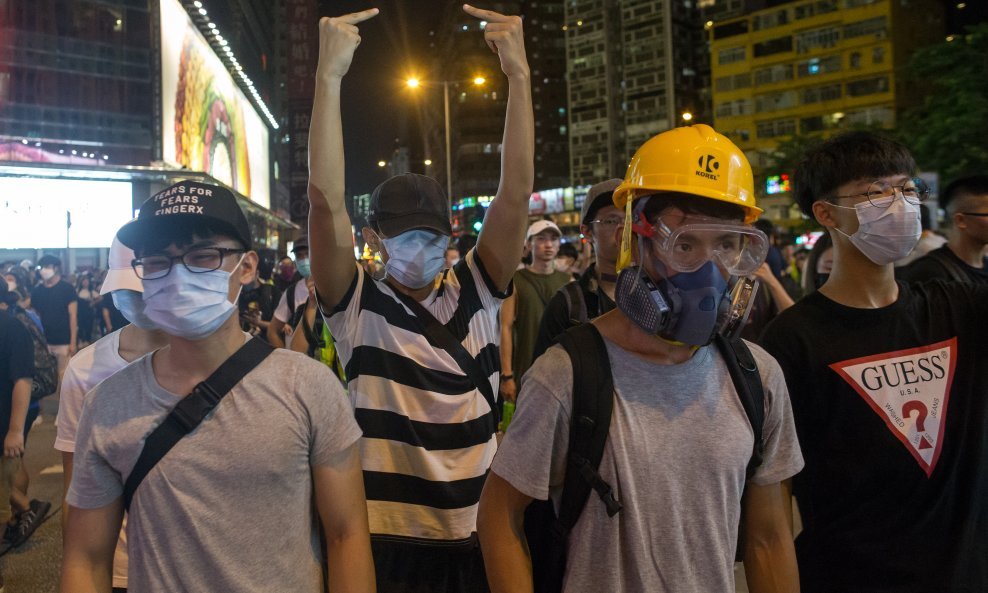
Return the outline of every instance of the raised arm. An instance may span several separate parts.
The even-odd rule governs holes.
[[[319,22],[320,40],[319,61],[316,74],[314,103],[309,136],[309,165],[310,177],[308,191],[310,206],[308,225],[311,269],[319,296],[324,306],[332,308],[342,299],[353,280],[356,271],[352,240],[351,222],[345,207],[345,169],[340,104],[341,83],[351,64],[354,52],[360,41],[357,24],[376,15],[379,11],[375,8],[334,18],[323,17]]]
[[[508,80],[508,100],[502,145],[501,172],[497,194],[487,213],[476,249],[489,275],[500,290],[506,290],[521,257],[524,243],[529,201],[534,186],[534,120],[531,95],[530,72],[525,52],[522,19],[517,16],[509,16],[464,5],[464,10],[470,15],[487,22],[484,36],[488,45],[499,57],[502,69]]]

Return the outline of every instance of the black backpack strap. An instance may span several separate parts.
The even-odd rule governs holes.
[[[186,435],[193,431],[220,402],[227,393],[269,355],[273,350],[272,346],[255,336],[225,361],[204,381],[198,384],[191,393],[181,400],[158,427],[148,436],[137,462],[124,483],[124,498],[125,510],[129,509],[138,488],[151,469]]]
[[[423,325],[425,337],[431,344],[444,350],[450,355],[486,400],[492,411],[491,435],[495,433],[499,418],[499,412],[495,396],[488,377],[484,375],[480,365],[448,328],[442,324],[423,306],[416,300],[396,289],[392,288],[392,292],[408,307]]]
[[[754,444],[752,454],[747,466],[746,475],[750,479],[762,461],[762,438],[765,414],[764,399],[764,392],[761,378],[754,358],[746,343],[742,339],[729,340],[718,333],[715,338],[715,343],[725,362],[742,405],[752,427],[754,436]]]
[[[568,309],[570,322],[574,324],[586,323],[588,319],[587,307],[582,287],[579,283],[574,281],[565,285],[560,289],[564,296]]]
[[[957,282],[968,282],[969,280],[966,273],[957,262],[941,249],[931,251],[927,254],[941,265],[947,272],[951,280]]]
[[[601,479],[597,470],[601,461],[608,435],[613,406],[614,390],[610,366],[605,343],[595,326],[591,324],[582,324],[560,335],[559,342],[570,356],[573,368],[573,401],[566,471],[559,512],[558,525],[568,533],[576,523],[585,506],[591,489],[595,491],[607,507],[607,514],[612,517],[621,510],[621,505],[614,497],[610,486]]]

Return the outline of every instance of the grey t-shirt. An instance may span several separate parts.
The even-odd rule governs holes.
[[[698,350],[690,360],[680,365],[660,365],[645,361],[606,341],[616,394],[609,435],[599,470],[625,508],[610,519],[601,500],[592,494],[570,537],[564,591],[568,593],[610,591],[654,593],[687,592],[725,593],[734,591],[733,563],[746,469],[753,447],[753,433],[722,358],[712,345]],[[524,377],[515,415],[491,468],[525,495],[544,500],[551,494],[557,507],[564,476],[572,403],[572,365],[564,350],[558,346],[549,349]],[[751,481],[762,485],[778,482],[797,473],[803,466],[783,375],[776,361],[760,348],[750,343],[765,387],[764,459]]]
[[[311,467],[326,463],[335,454],[354,444],[360,435],[344,389],[326,366],[295,352],[277,349],[229,392],[210,416],[180,442],[151,470],[136,493],[128,518],[129,592],[175,591],[321,592],[320,547],[316,536]],[[75,508],[100,508],[122,496],[124,482],[134,466],[149,434],[182,397],[164,390],[155,380],[149,354],[102,382],[86,398],[77,434],[74,473],[66,499]]]

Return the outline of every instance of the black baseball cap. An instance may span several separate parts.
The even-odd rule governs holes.
[[[292,253],[297,253],[298,251],[303,249],[308,250],[309,247],[307,235],[300,235],[293,243]]]
[[[392,237],[409,230],[418,229],[428,229],[447,236],[452,235],[450,205],[444,191],[437,181],[429,177],[410,173],[392,177],[376,187],[371,195],[367,219],[371,228],[385,237]]]
[[[613,192],[623,181],[623,179],[610,179],[594,185],[589,189],[582,208],[581,217],[581,224],[587,224],[601,207],[608,205],[613,205],[612,198]]]
[[[206,222],[243,243],[246,249],[252,249],[251,235],[247,220],[233,193],[225,187],[185,180],[177,183],[157,193],[142,204],[138,218],[120,229],[117,236],[124,245],[138,252],[147,239],[174,232],[175,228],[197,221]]]

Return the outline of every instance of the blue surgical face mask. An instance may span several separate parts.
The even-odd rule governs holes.
[[[162,278],[143,281],[144,290],[143,297],[146,314],[152,323],[167,334],[190,340],[201,340],[215,333],[237,310],[235,303],[238,295],[234,297],[233,302],[229,299],[229,283],[232,273],[221,269],[203,273],[193,273],[183,265],[175,265],[168,275]]]
[[[381,238],[388,256],[385,266],[387,275],[406,287],[413,289],[423,288],[433,281],[445,266],[445,254],[449,237],[430,231],[418,229],[405,232],[391,238]]]
[[[112,292],[111,295],[114,305],[126,319],[139,328],[148,331],[158,329],[155,325],[147,316],[145,312],[145,304],[141,293],[133,290],[121,289]]]
[[[311,274],[311,270],[310,261],[308,258],[296,260],[296,268],[300,275],[304,278],[309,278]]]

